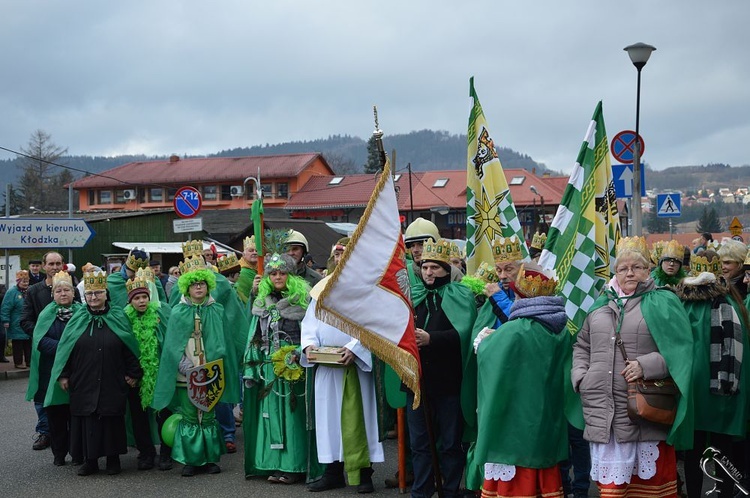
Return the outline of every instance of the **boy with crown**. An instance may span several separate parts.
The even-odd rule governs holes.
[[[221,472],[218,462],[226,450],[219,425],[216,419],[215,408],[219,402],[238,403],[240,398],[239,373],[239,354],[235,342],[238,335],[223,306],[210,293],[216,289],[217,274],[207,267],[199,251],[181,262],[178,286],[181,297],[172,309],[162,350],[152,406],[157,410],[167,409],[181,416],[174,435],[172,458],[184,465],[182,472],[183,477],[191,477],[200,470],[213,474]]]
[[[451,243],[443,238],[436,241],[426,240],[421,257],[421,275],[424,282],[424,292],[412,295],[415,317],[415,335],[420,354],[423,387],[422,391],[423,403],[429,403],[436,430],[436,439],[440,440],[440,463],[446,496],[457,496],[465,462],[465,455],[461,445],[463,421],[460,397],[465,358],[470,346],[471,329],[476,317],[476,309],[473,295],[467,287],[457,282],[451,282]],[[435,486],[424,405],[413,410],[413,392],[407,394],[406,410],[414,472],[412,496],[432,496]]]
[[[676,286],[687,274],[682,267],[684,252],[683,246],[673,239],[669,241],[658,241],[653,244],[651,254],[651,261],[657,264],[656,268],[651,272],[651,276],[657,286]]]
[[[130,389],[128,397],[133,433],[139,452],[137,470],[148,470],[154,467],[156,453],[151,434],[156,427],[156,419],[150,407],[153,397],[159,361],[160,346],[163,342],[170,309],[168,306],[160,306],[159,301],[152,301],[151,296],[155,294],[155,273],[149,268],[139,268],[135,277],[127,281],[128,303],[124,311],[131,323],[133,332],[139,346],[140,354],[139,359],[143,374],[138,386]],[[165,470],[171,467],[171,449],[162,443],[161,450],[160,469]]]
[[[123,308],[128,304],[128,294],[125,283],[129,280],[134,278],[136,273],[140,269],[144,269],[149,268],[150,254],[144,250],[135,247],[130,250],[127,258],[125,262],[121,267],[119,271],[111,273],[107,278],[107,283],[111,304],[118,307]],[[159,301],[166,305],[168,300],[160,281],[157,279],[154,283]]]
[[[110,476],[121,472],[119,455],[127,452],[125,424],[125,410],[128,394],[128,387],[134,387],[142,374],[138,358],[139,353],[137,341],[132,333],[130,323],[122,309],[109,305],[106,276],[103,272],[83,273],[86,305],[75,312],[69,321],[60,339],[51,375],[50,387],[47,392],[45,406],[63,404],[69,401],[71,417],[71,455],[82,454],[85,461],[78,471],[78,475],[84,476],[99,472],[98,457],[107,456],[106,471]]]
[[[473,346],[477,358],[478,374],[478,434],[474,458],[484,471],[483,496],[528,496],[563,497],[563,491],[558,462],[568,458],[568,428],[563,408],[564,403],[566,357],[570,357],[571,337],[566,328],[567,319],[562,296],[553,296],[558,281],[535,264],[528,263],[521,266],[516,281],[510,284],[516,296],[507,322],[498,330],[485,329],[476,337]],[[521,427],[545,428],[543,430],[525,430]]]

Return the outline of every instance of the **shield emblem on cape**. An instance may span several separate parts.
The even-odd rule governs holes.
[[[223,359],[220,359],[205,363],[188,370],[186,375],[187,379],[187,390],[188,396],[192,404],[205,413],[212,410],[219,401],[225,389],[225,380]]]

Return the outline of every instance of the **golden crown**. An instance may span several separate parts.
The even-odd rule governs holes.
[[[150,268],[152,267],[147,267],[143,268],[140,268],[136,273],[136,275],[149,282],[154,282],[156,277],[154,271]]]
[[[140,268],[144,268],[149,266],[149,257],[147,252],[145,258],[136,258],[133,252],[137,250],[141,251],[135,246],[128,255],[127,259],[125,263],[126,267],[134,271]]]
[[[53,276],[53,281],[52,285],[53,289],[57,284],[65,283],[73,287],[72,277],[65,271],[60,271]]]
[[[232,252],[225,256],[217,259],[216,264],[219,271],[220,272],[231,270],[232,268],[239,267],[239,261],[236,255]]]
[[[451,256],[455,258],[458,258],[463,259],[464,255],[463,256],[463,252],[456,242],[451,242]]]
[[[84,290],[86,291],[107,290],[107,275],[102,271],[98,271],[94,270],[92,271],[83,273]]]
[[[474,277],[478,278],[482,280],[487,283],[496,283],[500,281],[495,271],[494,267],[486,262],[482,262],[474,273]]]
[[[126,285],[126,290],[129,295],[133,290],[142,288],[149,291],[149,281],[142,274],[138,274],[132,279],[127,280]]]
[[[201,253],[198,255],[186,257],[184,261],[180,262],[178,266],[182,276],[192,271],[206,269],[206,264]]]
[[[644,257],[646,261],[650,260],[651,256],[647,248],[645,237],[632,236],[634,237],[623,237],[618,241],[616,251],[617,257],[618,259],[623,252],[634,252],[639,253]]]
[[[551,277],[547,277],[541,270],[528,270],[536,273],[533,275],[527,275],[525,265],[522,264],[517,276],[515,284],[516,289],[522,294],[527,297],[549,296],[554,294],[556,288],[558,283],[556,279]]]
[[[450,264],[450,259],[453,253],[452,249],[451,242],[445,239],[440,238],[436,242],[431,239],[427,239],[423,245],[422,260],[427,260],[443,262],[443,263]]]
[[[531,247],[539,250],[543,249],[547,239],[547,234],[545,233],[536,232],[533,236],[532,240]]]
[[[651,252],[651,261],[657,265],[662,258],[673,258],[682,261],[684,256],[684,248],[680,243],[675,240],[668,241],[658,241],[653,244]]]
[[[182,249],[184,258],[188,258],[198,256],[202,257],[203,251],[203,240],[193,240],[182,244]]]
[[[253,235],[254,236],[246,237],[243,241],[243,250],[246,250],[252,247],[253,249],[255,246],[255,236]]]
[[[513,235],[510,237],[500,237],[492,241],[492,251],[495,262],[504,262],[521,261],[524,257],[521,247],[522,241],[517,236]]]
[[[692,276],[696,276],[701,273],[708,272],[712,273],[718,277],[722,275],[721,259],[717,254],[709,260],[709,259],[702,255],[691,254],[690,263],[690,273]]]
[[[750,266],[750,249],[747,254],[744,262],[744,266]]]

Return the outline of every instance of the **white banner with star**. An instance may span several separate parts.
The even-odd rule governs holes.
[[[524,259],[528,259],[528,249],[525,242],[523,231],[514,206],[507,181],[493,141],[490,135],[484,114],[474,88],[472,76],[470,80],[470,95],[473,99],[473,106],[470,114],[468,130],[467,171],[467,243],[466,248],[467,274],[473,274],[482,262],[494,265],[491,244],[494,239],[500,236],[507,237],[515,235],[521,240]]]

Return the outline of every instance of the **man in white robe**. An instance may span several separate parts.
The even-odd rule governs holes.
[[[345,365],[355,365],[360,390],[363,416],[360,420],[360,425],[364,421],[369,458],[369,463],[384,461],[383,446],[378,440],[377,412],[375,390],[372,373],[373,358],[371,352],[357,340],[337,329],[318,320],[315,316],[316,299],[322,282],[311,291],[312,299],[302,322],[301,341],[302,356],[300,364],[306,367],[316,366],[308,361],[307,353],[312,349],[325,346],[340,347],[343,354],[340,366],[330,366],[319,364],[310,373],[314,372],[315,378],[314,388],[316,437],[319,462],[327,464],[323,478],[308,485],[308,491],[324,491],[330,489],[345,487],[344,474],[345,464],[350,484],[357,485],[358,493],[369,493],[373,491],[372,476],[372,468],[368,465],[357,468],[345,459],[345,450],[342,435],[342,409],[344,393]],[[356,420],[346,423],[357,423]]]

